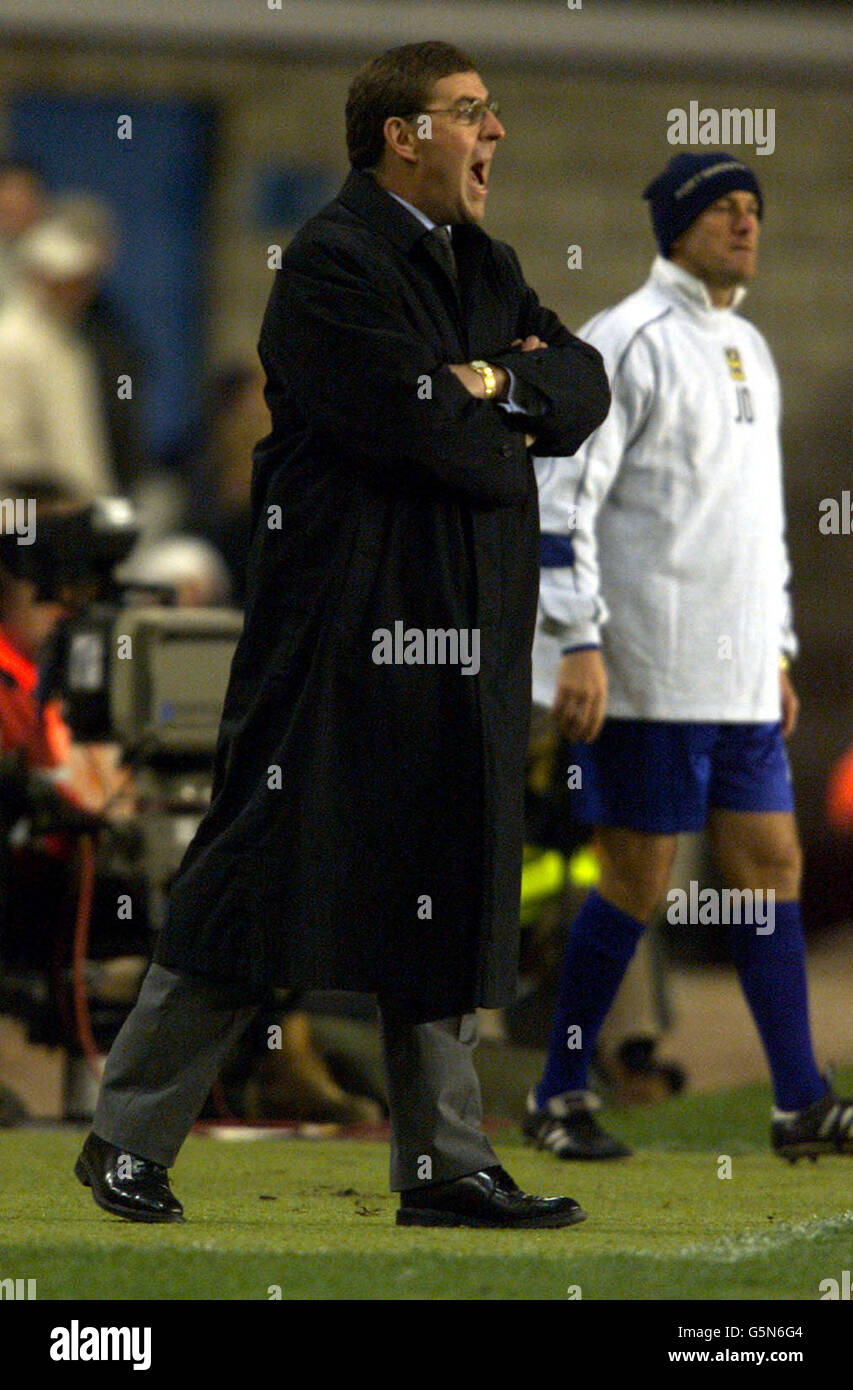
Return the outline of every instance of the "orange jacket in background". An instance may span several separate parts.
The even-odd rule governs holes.
[[[853,832],[853,747],[852,745],[831,770],[827,791],[826,808],[827,821],[832,828],[839,831]]]

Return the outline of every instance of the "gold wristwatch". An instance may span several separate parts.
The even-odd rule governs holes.
[[[487,362],[480,360],[475,360],[467,364],[482,377],[484,383],[486,399],[492,399],[497,393],[497,384],[495,374],[493,369]]]

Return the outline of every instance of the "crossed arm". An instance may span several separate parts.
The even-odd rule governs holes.
[[[484,382],[468,365],[436,362],[434,349],[416,331],[382,276],[351,245],[331,240],[309,248],[298,247],[279,274],[262,331],[261,356],[271,378],[280,381],[308,421],[322,436],[339,441],[366,466],[416,467],[427,470],[480,505],[508,505],[522,500],[528,491],[524,439],[542,421],[536,437],[568,453],[601,421],[610,403],[607,382],[599,353],[575,339],[523,284],[516,324],[517,341],[491,356],[501,399],[511,372],[525,401],[518,413],[493,408],[494,400],[485,402]]]
[[[466,364],[449,364],[449,370],[455,374],[457,378],[471,395],[479,399],[486,399],[486,387],[482,375]],[[497,391],[493,399],[499,402],[505,402],[508,396],[511,377],[507,369],[500,366],[493,366]],[[531,334],[524,339],[514,339],[512,347],[518,346],[522,352],[529,352],[541,348],[547,348],[548,344],[539,339],[536,335]],[[525,432],[525,443],[529,449],[535,441],[535,434]]]

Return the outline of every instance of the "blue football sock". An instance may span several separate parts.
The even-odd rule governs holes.
[[[809,1021],[805,952],[799,901],[775,903],[775,924],[773,933],[760,936],[753,925],[733,925],[730,934],[733,956],[743,990],[759,1032],[770,1066],[776,1103],[781,1110],[794,1111],[808,1107],[826,1092],[827,1086],[818,1070],[813,1051]]]
[[[592,891],[571,926],[562,967],[550,1045],[544,1073],[536,1092],[537,1103],[541,1108],[553,1096],[569,1091],[586,1089],[588,1068],[594,1052],[599,1029],[611,1005],[645,927],[642,923]],[[569,1029],[578,1025],[581,1033],[569,1035]],[[581,1046],[569,1045],[578,1040]]]

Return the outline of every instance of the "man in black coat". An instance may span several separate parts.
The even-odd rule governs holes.
[[[573,337],[525,283],[514,251],[481,231],[492,157],[505,132],[471,60],[446,44],[428,43],[391,50],[358,73],[346,104],[351,173],[338,197],[295,236],[276,277],[259,340],[273,429],[255,450],[246,624],[232,666],[216,757],[212,803],[178,871],[151,973],[107,1063],[101,1099],[77,1171],[106,1209],[147,1220],[181,1217],[165,1176],[227,1050],[269,984],[376,992],[380,1001],[391,1104],[391,1183],[403,1195],[397,1219],[402,1224],[566,1225],[584,1216],[572,1199],[539,1199],[519,1193],[482,1135],[479,1089],[472,1061],[476,1006],[499,1006],[513,998],[518,940],[524,761],[530,705],[530,653],[538,589],[539,535],[536,486],[527,448],[535,436],[539,453],[570,455],[606,415],[610,394],[599,354]],[[125,1182],[117,1176],[121,1154],[137,1166]]]

